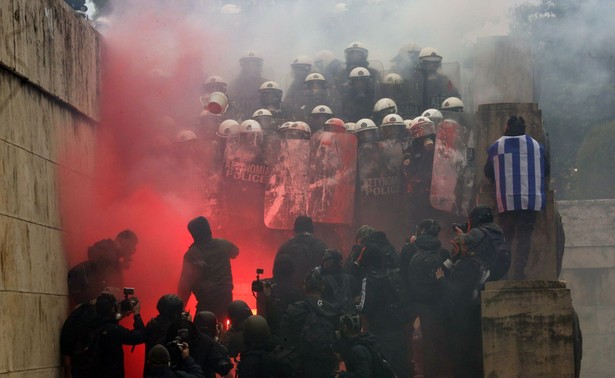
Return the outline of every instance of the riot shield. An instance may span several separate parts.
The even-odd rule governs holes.
[[[458,215],[462,214],[461,205],[463,201],[462,197],[463,189],[463,176],[466,160],[466,128],[456,121],[451,119],[444,119],[440,124],[437,131],[436,137],[430,195],[430,203],[436,209]]]
[[[269,179],[270,169],[265,160],[262,140],[243,140],[240,136],[227,139],[224,157],[224,186],[227,203],[228,215],[235,223],[239,222],[243,227],[255,227],[262,225],[263,199],[266,185]]]
[[[461,195],[460,193],[461,202],[459,206],[461,215],[466,216],[476,203],[477,191],[478,185],[474,183],[477,182],[477,171],[475,155],[476,151],[475,119],[473,114],[464,112],[458,112],[442,111],[444,119],[452,119],[464,127],[466,136],[465,145],[466,143],[465,166],[463,169],[461,185]],[[482,176],[482,169],[480,173]]]
[[[218,138],[218,140],[199,140],[198,160],[203,167],[202,176],[200,180],[200,185],[201,195],[203,199],[203,209],[199,212],[208,219],[212,230],[220,230],[227,221],[225,205],[226,202],[223,195],[222,190],[224,178],[223,171],[224,140]]]
[[[272,159],[271,172],[265,192],[264,203],[264,220],[265,226],[271,229],[293,229],[295,219],[300,215],[305,215],[307,211],[307,195],[306,190],[309,182],[307,170],[310,150],[309,140],[289,139],[281,139],[277,151],[277,159]]]
[[[358,151],[358,165],[359,205],[356,210],[358,214],[355,217],[358,225],[368,224],[378,230],[385,231],[393,244],[398,245],[404,240],[402,196],[402,162],[403,152],[401,142],[394,140],[386,140],[374,143],[365,143],[360,145]]]
[[[357,150],[357,140],[355,136],[350,134],[319,131],[312,136],[310,144],[308,206],[308,213],[312,218],[314,222],[322,223],[351,225],[353,221],[356,178]]]

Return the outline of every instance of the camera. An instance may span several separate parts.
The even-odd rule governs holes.
[[[190,335],[190,331],[186,328],[179,328],[176,335],[171,342],[166,343],[165,347],[169,353],[170,357],[170,366],[172,369],[177,367],[182,359],[181,354],[185,347],[184,343],[187,343]]]
[[[262,293],[263,292],[265,287],[270,287],[271,285],[269,281],[260,279],[260,275],[264,273],[264,270],[261,268],[257,268],[256,271],[256,280],[252,282],[251,287],[252,292],[258,293]]]
[[[131,311],[134,306],[137,302],[137,299],[134,297],[129,297],[134,295],[134,288],[125,287],[124,290],[124,300],[121,301],[119,305],[120,305],[120,311],[123,313]]]
[[[468,231],[468,223],[453,223],[452,226],[453,230],[456,231],[455,228],[459,228],[463,233],[467,233]]]

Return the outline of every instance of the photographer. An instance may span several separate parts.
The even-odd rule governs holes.
[[[203,371],[190,355],[190,350],[187,343],[183,343],[179,346],[181,349],[181,356],[182,360],[181,364],[181,368],[171,369],[170,366],[170,355],[168,350],[162,345],[158,344],[152,347],[147,356],[147,365],[149,368],[149,372],[145,376],[146,378],[155,377],[174,378],[172,377],[187,378],[204,378]]]
[[[411,238],[407,249],[402,250],[402,268],[405,268],[403,277],[406,281],[408,292],[413,303],[414,309],[420,320],[420,326],[422,338],[423,368],[425,377],[446,376],[448,367],[446,362],[448,353],[445,326],[441,287],[434,272],[443,266],[444,261],[448,258],[449,254],[442,246],[438,236],[441,230],[439,224],[433,219],[424,219],[417,225],[415,235]]]
[[[362,378],[385,377],[393,377],[394,374],[389,364],[384,359],[375,343],[374,336],[367,332],[362,332],[361,319],[359,315],[344,315],[340,317],[340,329],[341,337],[338,343],[339,351],[341,357],[344,362],[346,370],[337,374],[336,378]]]
[[[159,299],[156,306],[159,314],[154,318],[149,321],[145,329],[146,340],[145,355],[148,356],[149,352],[155,345],[160,344],[165,345],[176,337],[177,333],[176,329],[188,328],[193,329],[192,324],[179,325],[176,323],[190,323],[189,320],[184,318],[184,303],[176,294],[166,294]],[[148,375],[149,367],[146,362],[144,369],[144,375]],[[182,342],[187,340],[181,340]]]
[[[221,342],[227,349],[230,357],[236,358],[243,350],[243,335],[242,337],[243,323],[253,314],[247,303],[241,300],[235,300],[227,307],[227,315],[230,322],[229,329],[222,335]]]
[[[480,304],[479,291],[489,272],[483,261],[476,253],[476,243],[472,233],[463,233],[460,225],[456,227],[458,234],[452,241],[451,259],[444,263],[451,272],[445,276],[443,268],[436,269],[436,277],[441,285],[443,305],[450,344],[449,348],[452,359],[454,377],[482,377],[482,350]]]
[[[95,306],[96,314],[88,328],[87,344],[82,344],[82,350],[77,353],[73,354],[73,377],[103,378],[124,376],[124,356],[123,345],[137,345],[145,342],[145,327],[140,315],[141,304],[136,297],[130,298],[131,307],[128,311],[121,313],[119,304],[115,296],[109,293],[104,293],[97,297]],[[130,330],[118,324],[120,319],[133,313],[134,319],[134,329]]]
[[[198,340],[196,345],[193,349],[192,355],[196,361],[202,368],[206,378],[215,378],[217,373],[221,376],[227,376],[233,367],[227,349],[218,341],[222,330],[222,325],[218,322],[214,313],[207,311],[202,311],[195,314],[194,323],[198,333]]]
[[[256,293],[257,301],[257,313],[265,318],[269,325],[273,339],[280,338],[280,326],[284,312],[289,305],[303,298],[303,291],[293,283],[294,268],[292,259],[287,255],[282,255],[275,259],[273,267],[273,276],[271,279],[259,280],[253,282],[253,292]]]

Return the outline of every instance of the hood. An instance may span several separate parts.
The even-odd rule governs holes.
[[[204,216],[200,216],[195,218],[189,222],[188,226],[188,230],[192,236],[195,243],[211,240],[212,238],[212,234],[210,226],[208,221]]]

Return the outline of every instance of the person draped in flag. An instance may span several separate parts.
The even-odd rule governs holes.
[[[488,157],[484,169],[485,176],[496,183],[496,194],[499,216],[499,222],[509,243],[516,237],[517,245],[513,259],[512,279],[519,280],[526,279],[525,269],[528,259],[531,243],[531,239],[536,219],[536,214],[545,208],[547,178],[550,172],[549,160],[543,146],[533,138],[525,134],[526,128],[525,120],[521,116],[512,115],[507,122],[504,135],[488,148]]]

